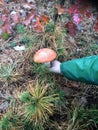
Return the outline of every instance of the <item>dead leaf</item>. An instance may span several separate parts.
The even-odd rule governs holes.
[[[20,14],[18,12],[12,11],[11,13],[11,17],[15,25],[16,24],[20,22]]]
[[[80,9],[79,8],[79,13],[84,15],[87,11],[88,13],[89,7],[89,5],[82,5]]]
[[[35,16],[35,12],[31,12],[26,18],[23,23],[24,23],[24,25],[28,26],[31,22],[32,20]]]
[[[65,28],[67,28],[69,32],[70,35],[73,36],[76,34],[76,28],[77,28],[75,24],[71,21],[65,24]]]
[[[87,11],[86,13],[85,11],[85,15],[87,18],[91,18],[92,15],[91,12]]]
[[[36,3],[35,0],[27,0],[28,3]]]
[[[12,30],[9,19],[6,19],[6,20],[2,26],[1,28],[3,32],[10,34],[11,34],[11,28]]]
[[[69,9],[68,11],[70,14],[79,13],[79,5],[75,4],[77,5],[72,5]]]
[[[22,7],[23,5],[23,8],[30,10],[31,10],[31,6],[29,4],[25,3],[23,3]]]
[[[3,15],[7,15],[9,12],[9,10],[8,10],[4,8],[3,7],[2,13]]]
[[[35,5],[34,5],[27,3],[23,3],[22,6],[24,9],[31,10],[31,9],[35,10],[36,9]]]
[[[8,19],[8,16],[6,15],[2,15],[1,20],[2,18],[3,23],[4,22]]]
[[[44,27],[41,22],[39,17],[37,15],[36,17],[36,22],[33,23],[33,26],[32,26],[35,31],[39,33],[40,31],[41,33]]]
[[[41,17],[43,23],[46,24],[49,22],[50,18],[47,16],[43,15],[39,16]]]
[[[79,86],[79,82],[74,81],[70,81],[69,86],[69,87],[78,88]]]
[[[94,25],[94,27],[93,27],[96,32],[98,32],[98,23],[97,21]]]
[[[58,12],[58,15],[61,15],[65,13],[65,7],[61,7],[59,3],[58,5],[57,3],[56,8]]]
[[[4,5],[4,1],[2,0],[0,0],[0,5]]]
[[[8,50],[7,49],[3,49],[2,52],[8,55],[10,54]]]

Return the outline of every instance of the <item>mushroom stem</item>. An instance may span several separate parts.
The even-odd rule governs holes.
[[[51,61],[50,64],[50,69],[53,65],[53,61]]]

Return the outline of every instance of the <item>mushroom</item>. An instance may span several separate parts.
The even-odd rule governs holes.
[[[41,63],[51,62],[52,61],[56,58],[57,54],[55,51],[49,48],[45,48],[38,50],[34,55],[33,59],[34,57],[34,62]]]

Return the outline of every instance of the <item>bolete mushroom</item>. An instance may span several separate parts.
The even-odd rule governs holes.
[[[41,63],[51,62],[52,61],[56,58],[57,54],[55,51],[49,48],[45,48],[38,50],[34,55],[33,59],[34,57],[34,62]]]

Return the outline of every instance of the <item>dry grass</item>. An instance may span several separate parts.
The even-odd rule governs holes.
[[[20,121],[24,121],[25,117],[25,112],[21,110],[22,102],[17,98],[21,95],[19,94],[25,92],[23,91],[28,91],[33,93],[33,97],[35,93],[36,94],[30,87],[37,80],[42,84],[43,81],[44,83],[43,90],[45,89],[45,85],[49,85],[47,93],[45,90],[45,94],[53,94],[58,93],[60,99],[55,105],[58,109],[55,110],[55,113],[52,113],[52,108],[50,112],[54,115],[50,116],[49,115],[49,119],[46,123],[45,129],[50,130],[54,129],[55,130],[73,130],[71,129],[80,130],[97,130],[97,127],[98,123],[96,123],[98,119],[94,119],[95,126],[93,123],[89,122],[89,118],[87,119],[86,117],[86,121],[89,123],[88,127],[86,126],[85,119],[81,114],[81,120],[76,118],[80,117],[79,116],[78,113],[82,111],[80,108],[84,107],[84,114],[88,114],[88,111],[85,113],[85,110],[93,109],[93,106],[96,106],[95,111],[98,107],[97,105],[98,99],[98,93],[97,91],[98,87],[94,85],[88,85],[84,83],[75,83],[66,79],[66,78],[61,75],[51,73],[41,64],[34,63],[33,58],[34,53],[39,49],[44,47],[48,47],[54,49],[57,53],[57,60],[60,60],[61,62],[89,55],[98,54],[98,49],[97,44],[95,44],[97,40],[95,36],[94,37],[95,33],[90,31],[89,32],[90,28],[91,21],[86,19],[83,21],[83,25],[86,30],[85,33],[79,32],[73,37],[69,35],[64,27],[65,23],[67,23],[69,18],[68,14],[63,18],[59,19],[58,18],[56,23],[49,23],[46,30],[40,34],[30,31],[32,30],[27,30],[26,34],[20,34],[15,37],[13,41],[19,44],[24,40],[22,39],[26,37],[26,35],[29,40],[28,44],[25,44],[27,50],[18,52],[11,48],[7,52],[0,54],[0,68],[4,67],[6,64],[7,68],[4,72],[0,73],[0,92],[2,92],[3,97],[0,97],[0,106],[3,102],[8,101],[11,106],[14,102],[18,105],[13,107],[13,111],[19,109],[18,113],[23,117]],[[34,116],[37,117],[37,121],[39,120],[39,116],[42,116],[44,117],[48,114],[40,111],[38,116]],[[6,112],[5,110],[2,114],[2,110],[1,109],[0,119],[3,119],[4,113],[8,112],[6,107]],[[9,43],[10,39],[4,43],[5,46]],[[33,130],[33,128],[27,128],[26,126],[26,130]],[[10,68],[12,64],[14,64],[14,68]],[[92,43],[94,40],[94,44]],[[45,115],[43,116],[42,113]],[[33,126],[32,124],[29,125]],[[19,130],[18,127],[17,130]],[[35,85],[36,87],[36,82]],[[41,117],[40,120],[42,119]]]

